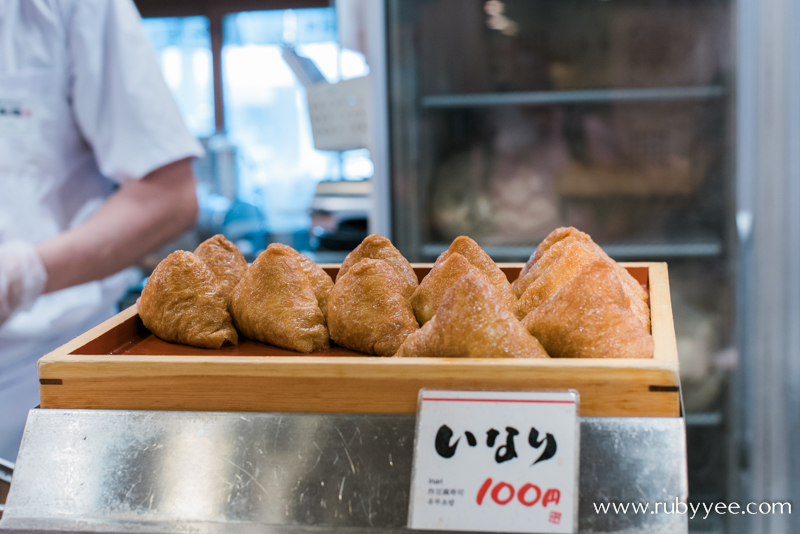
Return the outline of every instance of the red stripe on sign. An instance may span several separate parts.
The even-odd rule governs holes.
[[[569,400],[526,400],[521,399],[517,400],[515,399],[479,399],[457,398],[423,398],[423,401],[442,401],[465,402],[497,402],[520,403],[550,403],[571,404],[575,404],[575,401]]]

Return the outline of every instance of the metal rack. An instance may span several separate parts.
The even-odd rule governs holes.
[[[604,245],[603,249],[613,258],[622,261],[638,258],[675,258],[698,257],[713,257],[720,256],[723,252],[723,243],[716,239],[699,239],[695,240],[670,241],[647,243],[623,242]],[[523,262],[528,260],[534,247],[528,246],[484,246],[483,249],[493,258],[498,261],[512,261]],[[435,258],[449,247],[449,243],[424,244],[422,250],[424,258]]]
[[[629,88],[588,90],[518,92],[499,93],[431,95],[422,97],[420,105],[424,108],[446,108],[515,105],[540,105],[594,103],[621,101],[659,101],[704,99],[726,96],[726,89],[722,86],[682,87]]]
[[[203,532],[405,532],[414,438],[415,416],[407,415],[302,414],[72,410],[31,410],[0,532]],[[678,514],[595,513],[594,504],[636,502],[687,502],[685,422],[682,418],[581,418],[579,529],[583,533],[687,533],[687,516]]]

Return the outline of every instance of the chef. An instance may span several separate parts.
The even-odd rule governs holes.
[[[0,0],[0,458],[15,460],[28,410],[38,405],[37,359],[112,315],[117,301],[137,278],[129,266],[149,252],[174,240],[192,226],[198,213],[191,159],[202,154],[202,148],[188,131],[160,73],[157,60],[144,35],[139,15],[131,0]]]

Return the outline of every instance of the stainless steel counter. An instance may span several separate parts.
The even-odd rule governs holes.
[[[249,533],[254,532],[402,532],[406,524],[414,432],[414,416],[64,410],[31,410],[0,531],[43,532]],[[685,423],[681,418],[582,418],[581,437],[579,526],[581,532],[650,533],[687,533],[686,515],[658,513],[597,514],[594,504],[612,502],[665,503],[687,502]]]

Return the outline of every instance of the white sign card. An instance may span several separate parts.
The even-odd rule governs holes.
[[[409,510],[408,527],[412,529],[502,532],[577,533],[578,476],[579,450],[578,392],[573,390],[514,392],[420,390]]]

